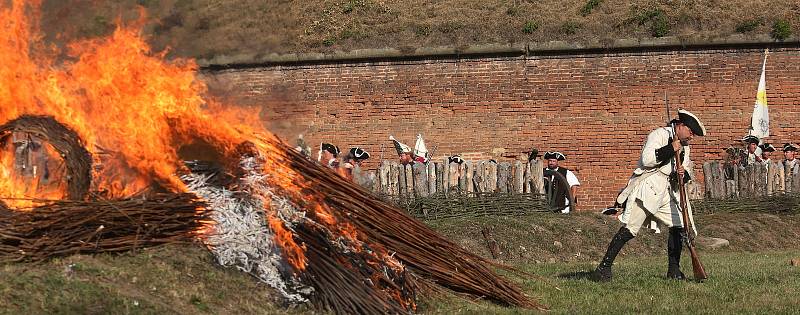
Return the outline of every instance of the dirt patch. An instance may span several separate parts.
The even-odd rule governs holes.
[[[500,250],[498,261],[509,263],[526,263],[568,261],[597,261],[602,257],[611,238],[621,225],[615,218],[596,214],[584,213],[566,215],[537,213],[529,216],[519,217],[489,217],[428,222],[429,224],[455,242],[469,250],[485,257],[492,258],[483,230],[491,231],[492,236]],[[800,248],[797,240],[800,235],[800,216],[793,215],[749,214],[726,214],[700,215],[696,217],[699,233],[704,236],[726,239],[730,241],[730,246],[712,251],[740,251],[753,252],[778,249]],[[642,229],[639,236],[627,244],[620,255],[665,255],[667,234],[665,229],[658,235],[647,229]],[[700,252],[713,250],[700,247]]]

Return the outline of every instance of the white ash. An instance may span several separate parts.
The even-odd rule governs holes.
[[[265,179],[269,176],[263,172],[263,166],[258,158],[252,157],[245,157],[240,162],[240,166],[247,174],[240,179],[240,185],[242,189],[248,192],[253,196],[261,198],[265,200],[269,200],[271,211],[286,224],[288,228],[292,228],[305,219],[305,211],[301,211],[299,207],[287,198],[276,193],[273,190],[267,183]]]
[[[273,232],[268,227],[262,203],[256,198],[251,198],[249,192],[233,191],[207,184],[212,175],[191,174],[180,177],[186,183],[189,190],[205,200],[211,211],[211,217],[215,222],[214,231],[205,239],[220,266],[233,266],[252,275],[278,291],[291,303],[302,303],[307,302],[306,296],[310,295],[313,289],[300,283],[292,274],[291,268],[278,247],[273,242]],[[242,180],[244,188],[262,181],[263,175],[256,172],[251,168]],[[242,166],[248,163],[242,162]]]

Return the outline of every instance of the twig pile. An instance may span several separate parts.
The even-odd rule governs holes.
[[[292,191],[285,191],[279,194],[290,197],[300,205],[309,204],[313,206],[305,207],[308,217],[317,222],[324,222],[325,213],[319,213],[313,209],[315,202],[317,206],[323,203],[332,210],[337,222],[348,222],[354,225],[361,239],[367,244],[379,244],[395,254],[397,258],[412,269],[415,273],[438,284],[458,292],[489,299],[502,304],[541,309],[546,308],[525,295],[520,288],[494,273],[491,266],[504,267],[469,252],[443,237],[402,210],[378,199],[367,190],[310,161],[276,138],[263,139],[268,142],[275,150],[268,153],[270,157],[266,170],[281,168],[285,162],[301,178],[291,178],[293,183],[303,188],[302,195]],[[275,174],[268,178],[276,181],[274,185],[275,189],[280,189],[284,174]],[[316,201],[307,195],[325,196],[323,201]]]
[[[151,197],[147,200],[136,199],[81,201],[57,201],[30,209],[12,210],[0,207],[0,262],[38,262],[52,257],[83,253],[120,252],[169,243],[191,242],[197,237],[196,233],[206,226],[208,216],[203,204],[193,194],[160,194]]]

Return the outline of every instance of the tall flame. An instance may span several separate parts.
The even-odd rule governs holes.
[[[112,197],[131,196],[155,183],[173,191],[187,191],[177,174],[182,165],[177,149],[194,141],[204,141],[224,156],[235,156],[237,145],[250,141],[260,155],[266,158],[264,169],[269,183],[340,235],[354,241],[360,236],[351,224],[337,221],[323,197],[313,194],[312,184],[291,167],[291,159],[276,137],[264,129],[257,113],[250,113],[217,103],[205,97],[207,90],[206,85],[196,77],[197,65],[193,60],[181,59],[165,61],[163,53],[153,53],[140,35],[139,26],[118,26],[114,33],[106,38],[81,41],[68,45],[68,61],[55,62],[56,50],[41,43],[34,24],[41,1],[12,0],[10,7],[0,7],[0,124],[26,114],[51,116],[77,133],[93,158],[92,190],[107,192]],[[0,200],[8,201],[14,198],[53,198],[52,190],[46,195],[30,189],[19,189],[30,184],[13,175],[12,152],[3,149],[0,153]],[[299,271],[305,267],[305,248],[291,239],[291,233],[279,233],[275,235],[285,252],[291,253],[291,264]],[[276,220],[270,220],[269,224],[279,232],[286,232]]]
[[[228,143],[228,147],[243,140],[243,132],[258,130],[243,124],[222,123],[219,119],[221,108],[202,99],[207,87],[195,77],[197,67],[193,60],[175,60],[168,63],[163,60],[163,54],[154,54],[139,34],[139,28],[119,26],[111,37],[77,42],[68,45],[71,61],[58,64],[44,52],[34,56],[35,51],[48,51],[52,49],[34,49],[43,46],[29,16],[38,11],[40,1],[27,2],[14,0],[9,8],[0,8],[0,124],[25,114],[49,115],[78,133],[95,160],[94,189],[108,192],[110,196],[121,197],[132,195],[155,182],[171,190],[184,191],[185,187],[175,174],[181,164],[177,155],[177,147],[199,137],[212,137],[217,144]],[[22,194],[17,186],[22,183],[7,180],[0,183],[0,197],[42,197]],[[3,166],[5,172],[11,172],[7,158]]]

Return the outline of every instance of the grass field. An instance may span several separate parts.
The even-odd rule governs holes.
[[[481,217],[428,221],[433,228],[463,247],[482,256],[490,256],[481,232],[489,228],[502,250],[500,261],[542,278],[528,278],[513,274],[505,274],[523,287],[525,292],[549,306],[553,313],[800,313],[800,267],[789,266],[790,258],[800,258],[800,216],[759,213],[733,213],[696,216],[701,235],[730,239],[731,246],[716,250],[700,248],[700,253],[711,278],[705,283],[667,281],[662,278],[666,270],[665,235],[645,232],[627,244],[616,261],[614,282],[599,284],[578,277],[581,273],[590,271],[602,256],[610,238],[620,225],[612,218],[591,213],[559,214],[537,213],[529,216],[513,217]],[[184,246],[175,245],[141,250],[134,253],[68,256],[39,264],[0,264],[0,314],[294,314],[314,313],[307,306],[285,310],[269,287],[259,284],[251,277],[237,270],[219,267],[208,252],[198,245]],[[456,296],[433,295],[425,293],[420,302],[420,313],[432,314],[532,313],[527,310],[501,307],[485,302],[472,302]],[[684,254],[684,272],[691,273],[688,254]]]
[[[0,314],[188,314],[199,313],[222,314],[309,314],[313,311],[305,307],[287,310],[276,303],[270,290],[243,273],[216,266],[205,250],[199,247],[168,246],[143,251],[135,254],[86,256],[82,255],[55,260],[41,265],[10,264],[0,267]],[[704,253],[702,257],[711,278],[704,283],[670,281],[663,278],[666,266],[665,257],[621,257],[615,267],[616,277],[611,283],[595,283],[575,276],[594,268],[590,262],[523,264],[516,265],[520,270],[538,275],[543,279],[506,275],[523,286],[525,292],[550,306],[552,312],[557,314],[648,313],[680,314],[695,313],[726,314],[751,313],[800,313],[800,267],[790,266],[789,260],[800,256],[800,250],[756,253]],[[484,301],[470,301],[453,295],[425,296],[420,303],[419,312],[429,314],[506,314],[535,313],[529,310],[501,307]],[[690,272],[690,265],[685,261],[684,272]]]
[[[755,313],[786,314],[798,314],[800,310],[800,267],[790,265],[790,259],[800,256],[800,250],[757,253],[715,253],[701,256],[711,276],[705,283],[665,280],[666,257],[642,257],[618,259],[615,269],[615,280],[609,283],[597,283],[575,276],[580,273],[590,271],[594,266],[587,263],[570,263],[536,264],[519,266],[522,270],[543,276],[547,281],[514,277],[522,281],[526,290],[549,306],[552,312],[558,314],[633,314],[751,314]],[[446,314],[458,313],[463,314],[508,314],[529,313],[518,309],[500,307],[484,302],[470,302],[454,297],[429,300],[426,305],[426,312]],[[691,262],[684,262],[683,271],[691,274]]]

